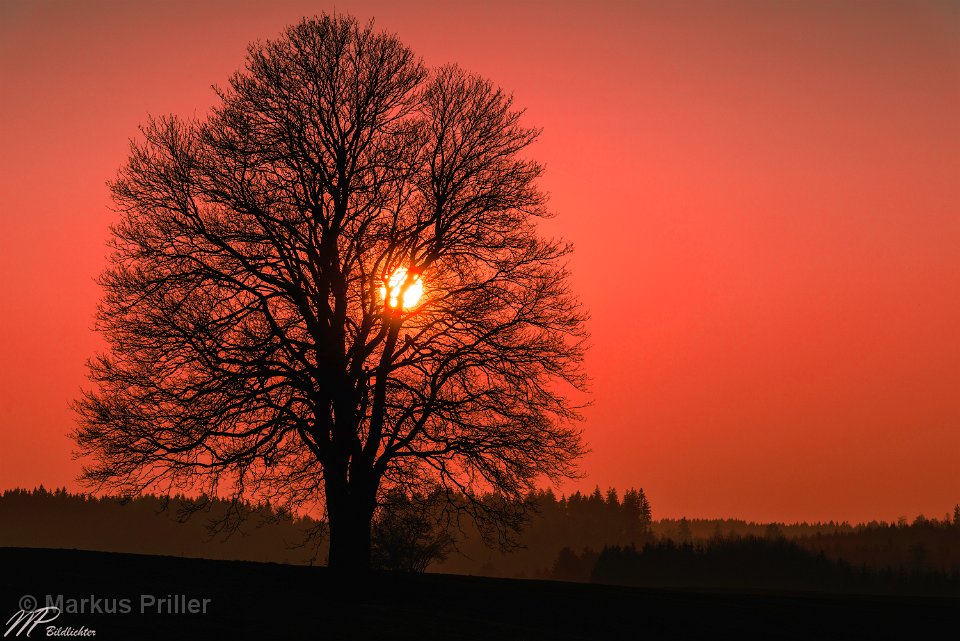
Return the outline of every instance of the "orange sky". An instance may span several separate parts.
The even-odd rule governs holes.
[[[589,365],[595,392],[584,429],[593,453],[583,462],[587,478],[562,489],[644,486],[658,516],[734,516],[758,520],[894,519],[901,515],[941,516],[960,500],[960,59],[960,5],[948,2],[695,2],[359,3],[341,1],[335,6],[395,32],[430,64],[454,61],[513,91],[530,124],[545,127],[533,153],[549,167],[544,184],[559,215],[547,228],[575,242],[574,285],[592,314]],[[125,159],[127,141],[148,113],[203,114],[213,101],[210,83],[221,83],[242,61],[245,43],[334,5],[317,2],[68,1],[2,0],[0,4],[0,338],[0,486],[68,485],[80,467],[71,457],[69,403],[84,382],[84,359],[100,346],[91,328],[111,214],[105,184]]]

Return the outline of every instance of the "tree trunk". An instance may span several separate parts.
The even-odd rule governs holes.
[[[333,570],[344,572],[363,572],[370,569],[371,542],[371,528],[375,502],[372,494],[357,491],[353,487],[332,488],[328,482],[326,490],[330,540],[328,567]]]

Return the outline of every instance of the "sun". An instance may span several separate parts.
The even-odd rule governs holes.
[[[398,267],[380,288],[380,294],[389,307],[396,308],[399,304],[404,309],[409,309],[417,305],[423,294],[423,282],[419,273],[408,278],[408,270],[404,267]]]

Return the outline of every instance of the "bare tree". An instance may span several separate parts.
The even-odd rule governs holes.
[[[379,500],[389,488],[441,485],[457,504],[503,525],[513,518],[502,506],[517,504],[538,479],[570,477],[583,450],[572,395],[583,390],[584,313],[570,293],[563,261],[571,247],[539,236],[534,222],[549,214],[537,182],[543,167],[522,155],[539,133],[523,126],[511,98],[486,80],[453,66],[428,70],[403,43],[351,18],[322,16],[293,25],[278,39],[250,45],[245,66],[232,76],[208,117],[191,122],[170,116],[149,120],[111,187],[119,213],[97,323],[110,348],[88,363],[94,387],[76,401],[78,454],[88,460],[82,476],[91,485],[132,494],[160,487],[260,498],[293,508],[319,505],[330,522],[330,567],[361,568],[369,565],[371,519]],[[469,499],[492,490],[503,503]]]

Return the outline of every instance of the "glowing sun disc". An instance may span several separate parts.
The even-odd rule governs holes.
[[[406,268],[400,266],[392,274],[385,284],[380,287],[380,296],[386,300],[388,307],[397,307],[399,302],[402,308],[407,309],[416,306],[423,294],[423,283],[420,275],[415,275],[412,279],[408,279],[408,272]]]

